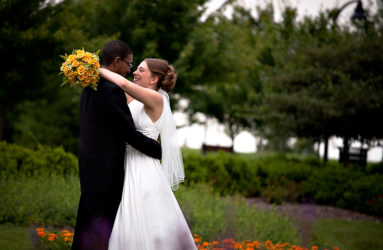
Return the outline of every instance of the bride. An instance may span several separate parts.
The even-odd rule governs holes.
[[[170,107],[168,93],[175,87],[176,77],[174,69],[167,61],[159,59],[145,59],[138,67],[134,74],[134,83],[115,73],[104,68],[100,69],[101,76],[119,86],[125,91],[130,109],[137,129],[145,135],[154,139],[160,137],[162,150],[162,163],[158,160],[147,156],[127,144],[125,158],[125,178],[122,199],[120,203],[109,242],[109,249],[132,249],[136,250],[167,249],[171,250],[196,249],[192,235],[182,212],[172,191],[178,189],[178,184],[184,180],[184,173],[182,157],[177,141],[175,125]]]

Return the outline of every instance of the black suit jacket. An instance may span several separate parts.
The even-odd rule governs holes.
[[[154,158],[161,159],[161,147],[158,142],[147,137],[136,130],[127,102],[124,92],[116,85],[102,78],[101,78],[98,84],[97,92],[89,87],[83,89],[80,101],[80,126],[79,149],[79,164],[81,192],[85,194],[115,194],[122,193],[124,178],[124,159],[126,143],[128,143],[138,150]]]

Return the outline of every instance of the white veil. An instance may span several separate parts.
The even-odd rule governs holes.
[[[168,178],[170,184],[173,190],[177,190],[179,186],[178,184],[184,181],[185,176],[182,156],[180,148],[178,144],[176,127],[175,123],[170,106],[169,95],[163,90],[159,88],[159,92],[162,96],[164,101],[163,116],[163,120],[162,127],[160,132],[162,152],[162,165]]]

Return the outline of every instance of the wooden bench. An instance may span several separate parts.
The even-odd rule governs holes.
[[[205,152],[211,152],[222,151],[230,153],[234,153],[233,146],[229,147],[219,146],[203,144],[202,147],[202,153],[205,154],[207,153]]]
[[[368,150],[363,148],[359,148],[351,147],[349,151],[349,163],[356,163],[362,166],[366,166],[367,164],[367,152]],[[344,162],[345,158],[343,150],[343,147],[339,147],[339,161],[340,163]]]

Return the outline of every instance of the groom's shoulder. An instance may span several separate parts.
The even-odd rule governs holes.
[[[113,83],[109,81],[104,78],[101,77],[99,81],[97,89],[102,92],[111,93],[115,91],[121,90],[118,86]]]

